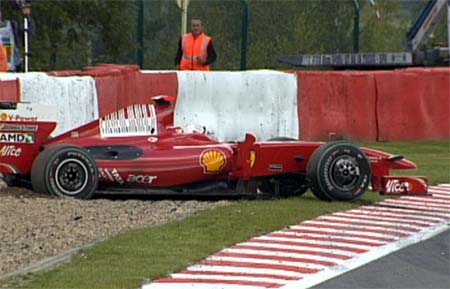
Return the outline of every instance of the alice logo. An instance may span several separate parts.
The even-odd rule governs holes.
[[[225,167],[226,163],[226,158],[223,152],[214,149],[212,150],[204,150],[200,156],[200,163],[204,169],[204,173],[215,173],[219,172]]]

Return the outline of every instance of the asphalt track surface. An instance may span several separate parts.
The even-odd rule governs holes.
[[[423,289],[427,288],[431,289],[440,288],[446,289],[450,288],[450,229],[430,239],[395,252],[383,258],[311,288],[319,289],[338,288],[344,289],[349,288],[373,289],[378,288],[384,288],[389,289],[394,288]]]

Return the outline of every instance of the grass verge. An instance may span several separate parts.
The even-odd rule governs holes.
[[[264,234],[327,213],[346,210],[383,199],[375,193],[366,193],[363,199],[350,203],[335,203],[318,201],[308,193],[304,196],[278,200],[250,201],[239,201],[229,206],[196,214],[190,218],[157,227],[135,230],[117,236],[82,252],[74,257],[72,261],[47,272],[25,276],[31,281],[25,286],[18,286],[22,288],[135,288],[139,288],[145,280],[157,278],[179,270],[235,243],[245,241],[252,237]],[[414,172],[408,171],[401,173],[429,176],[431,184],[450,182],[450,145],[449,141],[423,141],[425,142],[373,143],[366,143],[362,145],[387,151],[396,154],[402,154],[419,165],[419,170]]]
[[[422,175],[428,177],[430,185],[441,183],[450,183],[450,140],[436,140],[434,141],[422,141],[400,142],[388,142],[366,143],[360,143],[361,146],[365,146],[404,156],[418,165],[418,169],[413,171],[409,170],[396,170],[392,171],[392,175]]]

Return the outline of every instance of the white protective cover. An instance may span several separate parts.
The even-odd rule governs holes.
[[[208,132],[213,133],[213,137],[220,141],[240,141],[244,139],[245,133],[250,132],[256,135],[258,140],[266,140],[278,136],[290,137],[297,139],[299,135],[299,120],[297,110],[297,78],[295,74],[266,70],[234,72],[178,72],[179,88],[174,121],[176,126],[186,127],[190,125],[197,124],[206,126]]]
[[[40,104],[53,106],[56,111],[56,120],[58,124],[56,130],[51,134],[55,136],[74,128],[87,123],[98,118],[98,105],[95,81],[92,77],[86,76],[57,77],[49,76],[45,73],[37,72],[32,72],[28,73],[4,73],[0,74],[0,79],[5,80],[9,80],[19,78],[21,86],[21,92],[22,102],[33,104]]]

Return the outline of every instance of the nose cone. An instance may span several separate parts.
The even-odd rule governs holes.
[[[371,162],[374,163],[381,162],[385,165],[389,167],[389,169],[415,169],[417,168],[416,164],[411,161],[406,159],[402,156],[394,155],[388,153],[373,149],[366,148],[362,148],[365,153]]]

